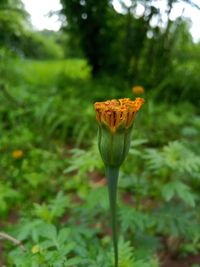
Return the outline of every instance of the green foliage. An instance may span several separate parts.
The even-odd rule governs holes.
[[[73,171],[78,171],[77,175],[81,177],[88,171],[90,172],[95,171],[95,169],[102,165],[101,162],[100,158],[98,154],[98,151],[96,147],[96,142],[95,145],[88,151],[87,151],[79,149],[73,149],[70,151],[72,154],[72,156],[69,162],[70,166],[65,171],[65,173],[69,173]]]
[[[21,0],[2,0],[0,4],[0,47],[4,46],[8,47],[13,50],[18,49],[19,49],[21,41],[21,39],[24,35],[26,33],[28,21],[27,20],[27,14],[24,9]]]
[[[183,205],[177,203],[175,207],[171,204],[167,203],[158,209],[153,213],[153,217],[155,217],[156,226],[158,233],[162,233],[166,235],[178,237],[183,237],[189,240],[191,240],[197,237],[197,234],[199,230],[198,219],[196,216],[195,212],[185,208]]]
[[[0,204],[1,230],[22,241],[26,251],[24,252],[9,241],[3,240],[3,253],[4,265],[20,267],[32,266],[67,266],[112,267],[113,252],[110,231],[110,223],[107,187],[102,162],[97,149],[97,145],[94,141],[97,129],[92,103],[107,98],[118,98],[126,95],[132,97],[132,92],[127,84],[107,77],[91,81],[90,69],[84,60],[70,60],[54,61],[13,60],[13,64],[2,65],[1,70],[5,78],[6,90],[0,90],[1,143],[0,148]],[[119,209],[118,216],[120,235],[119,250],[121,267],[155,267],[160,266],[158,251],[183,255],[199,252],[200,237],[199,232],[199,203],[200,177],[199,142],[200,118],[195,106],[190,103],[170,104],[163,101],[156,102],[156,95],[147,92],[145,96],[146,100],[144,107],[136,119],[129,156],[122,167],[119,181],[118,202]],[[10,62],[12,55],[2,50],[3,57]],[[21,156],[16,158],[13,153],[20,150]],[[3,66],[12,70],[3,72]],[[118,89],[123,86],[123,90]]]
[[[199,172],[200,168],[200,158],[191,151],[183,144],[177,141],[175,141],[164,147],[162,151],[160,151],[153,149],[148,149],[144,157],[147,159],[147,167],[153,172],[155,176],[158,176],[162,183],[161,194],[167,202],[175,196],[177,196],[181,199],[187,204],[193,206],[195,205],[195,194],[191,192],[189,177],[194,178],[195,174]]]
[[[0,246],[1,254],[0,265],[18,267],[66,267],[113,267],[113,255],[107,186],[102,161],[98,153],[95,139],[97,128],[93,106],[93,102],[112,98],[135,97],[130,87],[136,84],[144,86],[145,105],[136,119],[129,156],[124,163],[120,174],[118,195],[119,251],[119,267],[161,267],[160,255],[180,257],[200,253],[200,218],[199,214],[200,166],[200,118],[198,106],[199,98],[199,62],[200,48],[199,43],[194,44],[190,35],[188,22],[180,18],[173,22],[170,19],[171,8],[176,1],[168,1],[167,19],[165,27],[152,27],[152,20],[161,15],[159,10],[152,6],[152,1],[132,1],[130,7],[123,5],[123,13],[117,13],[109,0],[94,1],[62,0],[63,6],[62,14],[67,16],[66,32],[53,33],[49,31],[33,32],[29,24],[27,15],[20,0],[2,0],[0,4],[0,188],[0,221],[1,231],[22,242],[25,252],[10,240],[1,240]],[[135,12],[138,4],[145,5],[145,11],[139,18]],[[70,56],[78,58],[63,60],[63,56]],[[93,80],[91,75],[102,74]],[[34,59],[46,59],[41,61]]]
[[[113,1],[94,1],[86,0],[82,1],[76,0],[74,1],[62,0],[63,8],[61,12],[66,18],[68,23],[64,26],[68,39],[66,43],[70,48],[78,57],[82,56],[80,49],[92,68],[92,73],[95,77],[99,74],[110,73],[116,80],[116,76],[125,77],[130,85],[135,84],[141,84],[148,90],[158,87],[157,97],[160,99],[164,97],[170,101],[177,101],[181,99],[189,99],[194,102],[198,103],[199,95],[199,57],[199,44],[194,44],[189,30],[191,22],[187,19],[179,17],[173,22],[170,17],[174,6],[175,1],[167,1],[165,13],[165,26],[162,22],[163,12],[152,3],[152,1],[131,1],[128,6],[124,1],[120,2],[122,11],[119,13],[113,8]],[[138,7],[143,7],[145,11],[138,16]],[[194,6],[190,1],[187,3]],[[157,21],[157,25],[152,26]]]
[[[165,172],[165,169],[170,169],[171,171],[175,171],[182,175],[186,173],[187,174],[191,175],[195,172],[199,172],[198,171],[200,167],[200,158],[191,151],[183,144],[177,141],[173,141],[175,142],[171,142],[166,146],[164,147],[162,151],[159,152],[159,151],[151,149],[152,150],[147,150],[147,153],[145,157],[148,159],[148,165],[151,170],[155,172]]]
[[[69,242],[70,238],[69,234],[70,230],[66,228],[62,229],[58,232],[54,225],[49,224],[45,224],[41,222],[38,226],[37,232],[35,232],[37,239],[41,238],[39,242],[28,249],[28,252],[22,254],[19,248],[11,253],[10,254],[11,264],[22,267],[29,266],[44,266],[48,267],[53,266],[51,267],[64,266],[73,266],[81,263],[81,259],[75,256],[71,256],[75,250],[76,244],[71,241]]]
[[[124,241],[122,238],[119,243],[119,267],[127,267],[131,266],[142,267],[157,267],[159,266],[157,260],[151,259],[146,260],[136,259],[135,253],[130,243],[131,242],[124,242]]]
[[[59,192],[55,199],[52,200],[48,205],[44,203],[45,204],[40,205],[36,203],[34,205],[34,209],[33,213],[36,217],[40,218],[45,221],[49,223],[64,215],[65,209],[65,208],[70,207],[71,203],[70,199],[68,197],[64,196],[62,192]]]
[[[64,50],[61,45],[57,42],[55,37],[56,37],[52,31],[52,35],[48,34],[48,35],[42,32],[32,32],[28,34],[27,33],[22,46],[24,56],[28,58],[43,59],[43,60],[48,59],[62,59],[64,56]]]
[[[9,206],[15,203],[15,202],[19,197],[19,195],[16,190],[13,189],[8,185],[1,182],[0,185],[0,214],[3,214],[7,212],[9,208]]]
[[[199,71],[199,51],[200,47],[199,43],[194,44],[191,39],[191,36],[188,34],[190,25],[188,21],[183,21],[180,25],[178,30],[174,49],[173,54],[171,70],[170,75],[166,75],[165,79],[161,83],[159,86],[160,94],[158,94],[158,98],[162,93],[162,96],[171,101],[176,101],[184,99],[189,99],[193,102],[198,102],[197,100],[200,93],[198,83],[199,85],[199,75],[197,74]],[[168,89],[164,91],[164,88]]]

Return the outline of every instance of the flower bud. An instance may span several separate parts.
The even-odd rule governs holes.
[[[99,123],[98,140],[99,150],[102,158],[106,166],[113,166],[119,167],[123,162],[126,157],[130,147],[131,131],[134,119],[136,114],[141,107],[144,102],[143,98],[138,98],[137,97],[135,101],[131,101],[128,97],[123,99],[100,102],[95,103],[96,117]]]
[[[145,93],[145,91],[144,87],[138,85],[133,87],[132,88],[132,92],[136,95],[140,95]]]

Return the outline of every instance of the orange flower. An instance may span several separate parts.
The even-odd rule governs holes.
[[[140,86],[135,86],[132,88],[132,92],[137,95],[144,94],[145,90],[144,91],[144,87]]]
[[[24,153],[22,150],[14,150],[12,153],[12,157],[15,159],[19,159],[23,157]]]
[[[103,102],[96,102],[94,105],[96,112],[96,118],[99,123],[107,125],[110,129],[112,133],[116,133],[114,132],[120,127],[118,126],[124,125],[125,128],[128,128],[132,126],[136,113],[138,112],[144,102],[144,99],[140,98],[136,98],[134,102],[128,98],[124,98],[124,99],[115,100],[110,100]]]

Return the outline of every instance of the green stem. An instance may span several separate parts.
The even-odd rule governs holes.
[[[119,167],[116,167],[106,166],[105,170],[107,179],[108,179],[108,187],[110,206],[111,216],[112,234],[113,244],[114,248],[115,264],[115,265],[113,266],[118,267],[118,237],[117,230],[116,213],[116,209],[117,191],[117,187],[119,171]]]

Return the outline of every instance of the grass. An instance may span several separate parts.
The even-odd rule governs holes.
[[[22,69],[21,70],[21,74],[26,82],[29,84],[32,84],[42,86],[50,86],[54,85],[60,74],[66,75],[69,79],[81,79],[85,80],[90,78],[90,69],[87,64],[85,60],[81,59],[67,59],[69,60],[46,61],[24,60],[23,60],[19,63],[18,61],[18,68]]]

